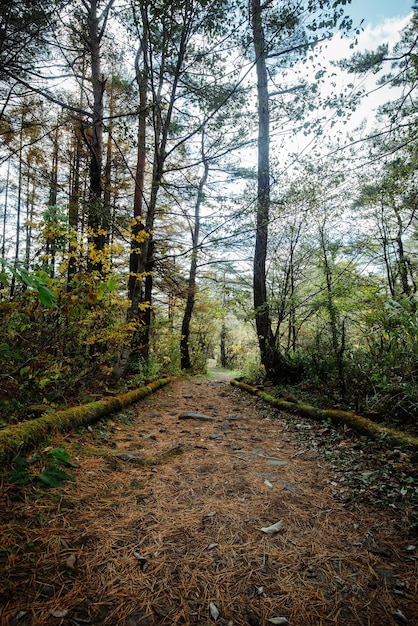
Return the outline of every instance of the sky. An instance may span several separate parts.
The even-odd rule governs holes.
[[[353,24],[359,26],[362,19],[364,20],[355,47],[349,48],[353,43],[353,38],[343,37],[338,33],[323,47],[320,57],[324,68],[329,68],[323,84],[319,85],[320,92],[323,97],[337,97],[348,89],[349,93],[353,84],[353,93],[362,88],[365,93],[355,110],[348,115],[348,109],[344,109],[344,114],[339,118],[332,109],[312,113],[314,119],[318,115],[325,118],[322,124],[323,135],[315,136],[311,134],[299,133],[295,135],[278,133],[277,139],[272,139],[273,148],[281,155],[287,147],[292,162],[295,154],[309,158],[310,154],[327,154],[334,149],[338,140],[340,146],[349,145],[355,140],[366,137],[376,130],[376,114],[380,105],[394,98],[397,94],[395,89],[385,86],[377,87],[376,82],[380,75],[371,73],[365,76],[349,74],[332,65],[331,62],[350,58],[354,52],[374,51],[382,44],[387,43],[390,51],[400,39],[400,34],[411,18],[413,0],[353,0],[345,7],[345,11],[353,20]],[[307,64],[304,70],[310,77],[316,73],[315,64],[310,71]],[[383,72],[389,72],[390,68],[385,64]]]
[[[351,0],[351,3],[346,8],[346,13],[349,14],[353,21],[353,28],[360,26],[361,31],[358,40],[358,44],[355,49],[357,50],[375,50],[379,44],[388,43],[390,49],[399,39],[399,33],[407,24],[412,14],[412,0]],[[333,53],[336,57],[351,56],[349,48],[349,43],[346,39],[347,46],[345,46],[341,38],[337,37],[340,41],[339,45],[333,47]]]
[[[355,52],[360,52],[366,50],[372,51],[377,49],[379,45],[387,43],[390,51],[399,40],[401,31],[407,26],[412,14],[412,0],[352,0],[345,10],[353,18],[353,24],[359,24],[363,20],[358,42],[354,49],[350,49],[350,40],[337,35],[327,47],[325,56],[328,60],[337,60],[350,57]],[[343,91],[343,86],[353,82],[356,87],[363,87],[368,95],[364,97],[359,107],[352,115],[347,125],[342,130],[349,133],[361,123],[366,124],[363,131],[364,135],[372,129],[377,108],[384,102],[393,99],[396,91],[388,87],[382,87],[376,90],[376,82],[379,75],[370,74],[366,77],[358,77],[335,70],[337,75],[336,82],[338,87],[333,87],[329,83],[322,88],[324,93]],[[391,68],[386,65],[383,72],[387,72]]]
[[[411,12],[412,0],[351,0],[351,4],[347,7],[347,11],[353,19],[355,24],[359,24],[362,19],[364,19],[363,27],[374,26],[381,23],[388,18],[394,18],[405,17]]]

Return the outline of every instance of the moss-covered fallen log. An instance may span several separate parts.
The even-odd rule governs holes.
[[[138,388],[111,398],[93,402],[59,411],[49,412],[35,419],[17,424],[0,431],[0,465],[8,462],[17,454],[32,449],[47,438],[51,434],[55,432],[61,432],[93,423],[104,417],[121,410],[149,395],[170,382],[170,378],[164,378],[150,383],[144,387]]]
[[[254,387],[233,378],[231,384],[259,397],[268,403],[283,411],[300,415],[320,422],[329,421],[336,424],[344,424],[358,432],[369,436],[389,446],[399,446],[412,448],[418,450],[418,438],[405,433],[376,423],[369,419],[350,412],[331,409],[320,409],[306,404],[295,402],[291,402],[281,398],[276,398]]]

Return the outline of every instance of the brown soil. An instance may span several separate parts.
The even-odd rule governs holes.
[[[335,478],[335,468],[319,450],[302,444],[299,433],[305,421],[288,421],[275,410],[221,380],[199,381],[180,379],[135,406],[133,410],[78,433],[57,436],[49,443],[69,450],[79,467],[73,470],[78,479],[57,490],[31,484],[20,488],[3,479],[0,501],[2,516],[0,562],[0,624],[5,625],[92,625],[133,626],[181,624],[266,625],[273,623],[301,626],[418,624],[416,551],[405,527],[406,512],[393,506],[385,510],[340,495]],[[213,417],[213,422],[178,418],[185,410]],[[259,529],[283,520],[283,527],[276,534],[266,534]]]

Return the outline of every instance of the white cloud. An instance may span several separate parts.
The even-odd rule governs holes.
[[[366,50],[374,50],[381,44],[388,43],[390,49],[399,41],[401,31],[405,28],[409,21],[411,16],[400,18],[388,18],[381,23],[375,26],[368,25],[357,37],[357,44],[352,48],[349,47],[353,44],[353,39],[343,38],[337,34],[328,44],[324,52],[324,56],[328,61],[332,60],[337,61],[350,57],[355,52],[362,52]]]
[[[336,86],[332,86],[327,79],[321,90],[324,95],[329,95],[336,92],[343,92],[347,85],[354,84],[354,92],[361,87],[366,94],[358,108],[351,116],[350,122],[345,126],[340,125],[343,132],[359,126],[362,121],[367,121],[363,133],[369,131],[373,125],[377,108],[382,104],[394,98],[395,90],[389,87],[381,87],[377,89],[378,74],[370,74],[363,76],[358,76],[334,68],[335,75],[333,81]],[[410,21],[411,15],[400,18],[387,18],[381,23],[375,26],[368,25],[365,29],[357,38],[358,42],[354,48],[350,48],[351,40],[335,36],[324,51],[323,59],[324,64],[329,66],[332,61],[339,61],[346,58],[350,58],[354,52],[372,51],[377,49],[379,45],[387,43],[390,51],[401,38],[401,32]],[[390,69],[387,63],[382,72],[387,73]],[[336,126],[333,131],[338,131]]]
[[[360,51],[365,50],[374,50],[379,44],[388,43],[390,49],[400,40],[400,33],[406,26],[410,20],[412,14],[408,16],[400,18],[388,18],[383,22],[375,26],[368,25],[358,38],[359,42],[358,48]]]

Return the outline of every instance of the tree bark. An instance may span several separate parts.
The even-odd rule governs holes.
[[[131,303],[128,313],[128,321],[136,321],[137,325],[136,336],[141,335],[140,327],[148,322],[144,318],[145,311],[139,311],[140,304],[147,300],[144,292],[147,291],[151,300],[152,284],[145,290],[144,283],[144,276],[146,269],[146,258],[149,254],[147,246],[142,245],[149,236],[145,230],[144,213],[144,188],[146,161],[147,96],[148,88],[149,57],[148,40],[148,27],[144,27],[143,34],[140,47],[136,56],[135,64],[136,72],[136,79],[139,89],[138,145],[134,197],[134,216],[131,228],[131,247],[129,265],[128,297]],[[142,352],[142,356],[148,356],[148,349],[141,349],[141,339],[139,338],[135,347],[137,351]],[[142,22],[147,25],[146,12],[145,6],[141,5],[142,15]],[[142,70],[140,66],[140,59],[142,55]]]
[[[18,153],[19,157],[18,166],[18,184],[17,195],[16,218],[16,237],[14,259],[14,267],[16,267],[19,261],[20,245],[21,210],[22,198],[23,172],[23,140],[24,118],[24,111],[22,111],[21,120],[21,124],[19,132],[19,148]],[[13,273],[10,288],[10,298],[14,296],[16,284],[16,278]]]
[[[204,197],[204,188],[208,179],[209,168],[204,149],[204,132],[202,132],[201,149],[201,156],[204,170],[199,182],[194,214],[194,223],[192,235],[192,255],[188,281],[187,296],[186,305],[183,317],[181,333],[180,351],[181,355],[181,369],[186,370],[192,369],[189,346],[190,340],[190,324],[195,302],[198,250],[200,223],[200,209],[202,201]]]
[[[140,306],[144,301],[144,279],[145,265],[142,255],[144,248],[141,244],[144,238],[147,238],[144,221],[144,188],[146,161],[147,96],[148,88],[149,53],[148,44],[148,28],[144,26],[142,39],[135,58],[135,72],[136,80],[139,90],[139,110],[137,140],[138,144],[135,179],[133,214],[133,219],[131,224],[128,290],[128,297],[130,304],[127,314],[127,323],[134,323],[136,329],[132,334],[131,342],[123,347],[118,364],[114,372],[114,377],[119,378],[126,369],[132,352],[140,349],[140,340],[135,346],[135,337],[140,336],[141,319]],[[145,6],[141,2],[141,17],[143,25],[147,23]]]
[[[5,186],[3,190],[4,194],[4,210],[2,224],[2,233],[1,258],[1,267],[3,274],[5,270],[5,265],[3,261],[6,255],[6,228],[7,222],[8,200],[9,193],[10,175],[10,157],[7,163],[7,169]],[[0,290],[6,285],[0,282]]]
[[[49,185],[48,207],[57,207],[58,179],[59,146],[59,134],[58,119],[57,121],[57,127],[52,139],[53,147],[51,170]],[[47,263],[49,267],[49,274],[52,279],[55,275],[55,267],[56,247],[54,239],[46,241]]]
[[[103,157],[103,125],[104,95],[106,82],[102,74],[101,65],[101,42],[104,34],[109,12],[115,0],[109,0],[102,14],[98,15],[99,0],[90,0],[88,11],[88,44],[90,55],[92,88],[93,94],[93,104],[91,128],[91,136],[89,140],[90,159],[89,170],[90,183],[88,220],[89,234],[88,238],[90,247],[88,262],[88,270],[103,273],[104,264],[97,252],[102,252],[108,239],[109,221],[103,202],[103,183],[102,179]]]
[[[71,289],[71,283],[78,271],[77,258],[77,238],[79,215],[80,181],[81,151],[80,132],[75,125],[73,132],[73,147],[71,155],[70,168],[70,182],[68,212],[68,218],[70,229],[70,239],[68,248],[67,290]]]
[[[277,349],[274,335],[272,331],[266,284],[266,266],[270,201],[270,123],[268,85],[266,62],[267,55],[262,21],[260,0],[251,0],[251,10],[253,41],[256,60],[257,82],[258,116],[258,176],[256,231],[253,271],[253,293],[255,318],[261,361],[265,368],[267,376],[274,377],[282,375],[284,371],[282,358]]]
[[[408,259],[405,254],[403,240],[403,229],[404,231],[402,220],[401,213],[394,200],[393,203],[393,208],[396,218],[398,228],[397,229],[397,233],[395,238],[397,250],[399,270],[402,292],[405,295],[409,298],[411,294],[411,290],[408,278]]]

